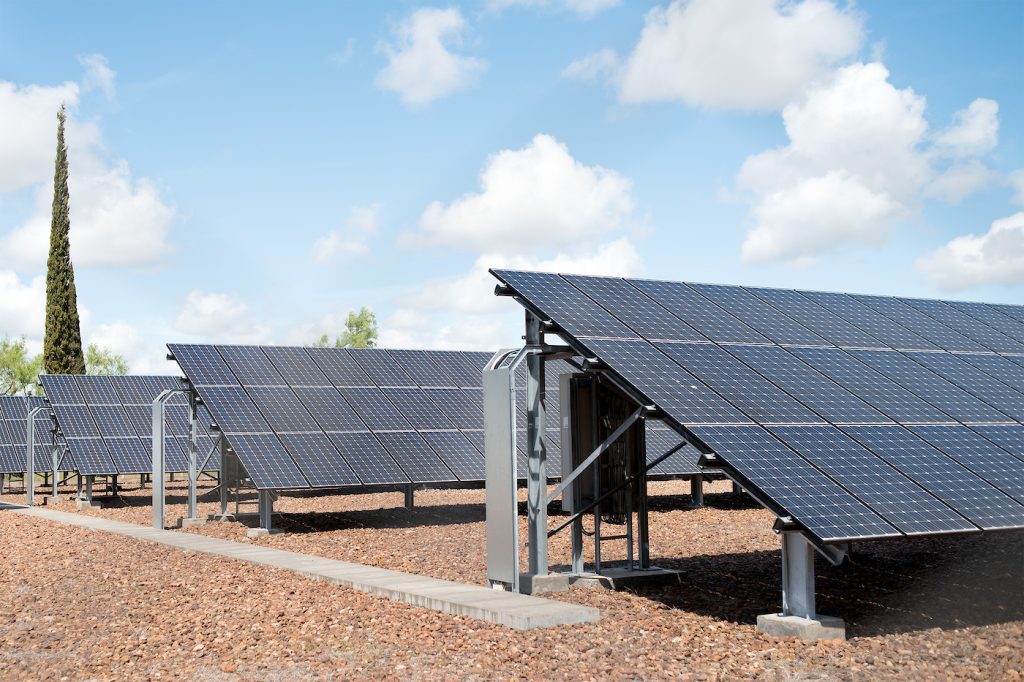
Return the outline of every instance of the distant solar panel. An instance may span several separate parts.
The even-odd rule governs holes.
[[[27,471],[27,417],[31,410],[45,405],[44,398],[36,396],[0,396],[0,474],[21,474]],[[52,444],[51,421],[48,413],[44,411],[36,415],[34,422],[34,435],[35,439],[34,462],[36,471],[48,471],[52,465]],[[59,468],[66,471],[74,468],[72,458],[63,458]]]
[[[780,344],[809,345],[830,345],[828,341],[779,311],[750,292],[738,287],[702,284],[692,284],[693,288],[724,309],[728,310],[738,318],[773,342]]]
[[[794,320],[832,344],[838,346],[863,347],[870,348],[886,346],[882,342],[854,325],[797,292],[792,290],[757,288],[746,289],[765,301],[785,315]]]
[[[1019,353],[1024,352],[1024,344],[991,327],[985,322],[969,315],[954,306],[942,301],[904,298],[900,300],[966,337],[980,344],[989,350],[999,352]]]
[[[747,343],[767,343],[768,339],[684,283],[648,280],[627,280],[679,318],[683,320],[706,337],[717,342],[733,341]]]
[[[899,299],[889,297],[856,295],[854,298],[892,320],[934,343],[939,348],[956,351],[985,351],[985,347]]]
[[[891,319],[847,294],[824,292],[799,291],[797,293],[860,329],[886,346],[895,349],[938,349],[936,345],[901,325],[898,321]]]

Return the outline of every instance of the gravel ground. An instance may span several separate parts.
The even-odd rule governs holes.
[[[657,564],[686,571],[683,585],[621,592],[579,588],[553,597],[602,609],[601,623],[526,633],[406,606],[272,569],[175,551],[129,539],[0,512],[2,604],[0,611],[0,679],[122,679],[126,678],[301,679],[328,677],[417,678],[722,679],[757,677],[769,679],[1020,679],[1024,668],[1024,535],[1017,533],[857,545],[849,561],[836,569],[818,565],[818,610],[847,619],[848,643],[811,643],[763,637],[754,630],[755,615],[779,609],[779,556],[771,515],[717,484],[707,487],[705,509],[687,510],[687,483],[652,483],[652,554]],[[211,523],[192,532],[478,584],[485,581],[483,490],[418,491],[414,511],[403,509],[401,493],[280,498],[274,523],[288,533],[248,542],[245,523]],[[120,506],[85,513],[140,523],[149,523],[148,490],[126,489]],[[167,518],[183,515],[184,487],[171,483]],[[552,562],[567,561],[569,539],[559,536],[551,542]],[[203,498],[200,512],[212,515],[218,505]],[[605,557],[623,550],[607,542]],[[22,502],[23,496],[6,495],[0,501]],[[74,511],[64,501],[56,509]]]

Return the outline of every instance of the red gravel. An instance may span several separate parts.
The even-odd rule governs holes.
[[[765,677],[771,679],[1020,679],[1024,663],[1024,535],[1005,534],[864,544],[839,569],[818,565],[819,611],[847,619],[849,643],[810,643],[759,636],[753,625],[757,614],[778,610],[779,556],[768,513],[730,495],[710,493],[704,510],[686,510],[686,483],[653,484],[652,552],[657,564],[687,571],[683,585],[626,592],[579,589],[554,597],[601,608],[601,623],[526,633],[410,607],[272,569],[175,551],[133,540],[0,512],[2,607],[0,611],[0,679],[253,678],[294,679],[365,676],[376,678],[697,678]],[[414,511],[403,510],[401,494],[281,498],[274,523],[289,532],[255,541],[265,545],[479,584],[485,580],[483,491],[418,491]],[[124,492],[126,506],[87,513],[140,523],[149,523],[148,490]],[[243,523],[212,523],[195,531],[245,542]],[[167,519],[183,515],[183,486],[173,485]],[[551,544],[553,563],[567,560],[567,539],[559,536]],[[202,514],[214,513],[217,504],[203,501]]]

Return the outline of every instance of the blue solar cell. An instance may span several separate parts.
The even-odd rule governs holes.
[[[279,433],[320,431],[320,427],[289,387],[250,386],[247,390],[250,397],[259,409],[270,426],[272,431]]]
[[[119,472],[114,465],[106,446],[101,438],[74,438],[68,437],[67,442],[73,453],[78,472],[82,475],[106,475]]]
[[[799,294],[857,327],[878,340],[886,346],[897,349],[936,349],[936,345],[903,326],[896,321],[865,305],[849,295],[838,293],[800,291]]]
[[[388,351],[395,361],[419,387],[454,387],[458,385],[452,377],[432,360],[426,351],[418,350],[396,350],[392,349]]]
[[[259,346],[229,346],[223,345],[216,348],[240,384],[247,386],[253,385],[260,386],[283,386],[286,382]]]
[[[663,342],[654,344],[684,368],[713,389],[754,421],[761,423],[809,423],[822,422],[820,418],[776,386],[749,368],[720,347],[712,344],[678,343]]]
[[[75,379],[75,375],[60,375],[42,374],[39,378],[48,399],[52,405],[85,405],[85,400]]]
[[[945,303],[961,312],[1012,339],[1020,340],[1024,338],[1024,321],[1018,320],[995,307],[987,304],[969,302],[945,301]]]
[[[444,371],[454,381],[456,386],[463,387],[482,387],[482,368],[490,357],[485,357],[481,360],[480,356],[488,354],[455,352],[449,351],[425,351],[427,357]]]
[[[329,433],[330,439],[350,464],[365,485],[397,484],[410,482],[410,480],[374,435],[368,432],[360,433]]]
[[[434,451],[439,455],[460,481],[480,481],[486,479],[485,468],[485,460],[481,454],[465,435],[457,431],[430,431],[421,434]]]
[[[970,339],[904,302],[896,298],[875,296],[853,295],[855,299],[910,330],[916,334],[929,340],[941,349],[954,351],[985,351],[985,347]]]
[[[454,429],[455,425],[444,414],[427,396],[423,389],[417,388],[384,388],[383,392],[387,397],[400,411],[414,428],[418,430],[431,429]]]
[[[886,346],[882,342],[832,312],[793,290],[753,288],[746,289],[789,317],[834,345],[841,346],[877,348]]]
[[[281,440],[309,482],[314,487],[332,487],[360,485],[360,480],[327,435],[320,433],[308,433],[296,434],[280,434]]]
[[[207,405],[211,407],[211,411],[219,427],[225,434],[242,433],[271,433],[271,427],[244,390],[240,386],[230,387],[211,386],[201,389],[200,394]],[[254,443],[262,442],[258,439]]]
[[[372,384],[380,387],[409,386],[416,386],[412,378],[400,367],[395,359],[385,349],[366,348],[350,350],[352,356],[371,380]]]
[[[958,354],[957,357],[1019,391],[1024,391],[1024,365],[1018,364],[1004,356],[981,354]]]
[[[1024,421],[1024,393],[1020,392],[969,363],[964,361],[963,356],[940,352],[907,352],[906,356],[940,375],[945,379],[972,394],[990,406],[997,406],[1000,412],[1020,421]]]
[[[775,343],[791,345],[830,345],[829,342],[797,322],[783,314],[760,298],[740,287],[702,284],[692,284],[691,287]]]
[[[834,427],[830,426],[781,426],[768,429],[832,479],[840,481],[844,487],[902,532],[908,534],[927,534],[976,531],[976,527],[905,475]]]
[[[133,438],[120,438],[106,439],[106,445],[116,468],[116,472],[120,474],[146,473],[152,471],[152,465],[150,454],[139,439]]]
[[[992,351],[1005,352],[1024,352],[1024,343],[1014,339],[942,301],[902,298],[901,301]]]
[[[452,388],[426,389],[426,395],[449,419],[458,429],[479,429],[483,427],[483,408],[479,396],[470,389]]]
[[[237,433],[229,435],[228,439],[230,446],[243,462],[247,472],[258,489],[308,488],[310,485],[290,456],[277,436],[270,434],[255,434]]]
[[[1015,498],[1019,502],[1024,502],[1024,463],[999,446],[967,427],[959,426],[933,425],[911,427],[911,431],[962,465],[1004,492]]]
[[[799,348],[791,349],[794,354],[890,418],[901,423],[920,423],[953,422],[952,418],[893,381],[891,381],[843,350],[832,349]]]
[[[706,341],[706,337],[661,306],[641,291],[624,280],[616,278],[593,277],[566,275],[565,279],[633,330],[639,336],[651,340]]]
[[[107,376],[76,376],[76,382],[86,403],[90,405],[112,405],[121,403]]]
[[[687,323],[706,337],[717,342],[766,343],[768,339],[683,283],[662,281],[631,279],[627,281],[659,303],[663,307]]]
[[[604,362],[681,424],[714,424],[749,423],[748,419],[731,405],[649,343],[645,341],[613,340],[595,340],[587,340],[588,347]]]
[[[346,402],[337,389],[333,387],[296,387],[294,390],[299,399],[325,432],[340,431],[364,431],[368,429],[350,405]]]
[[[1024,506],[1012,499],[905,428],[898,426],[849,426],[842,429],[877,455],[897,468],[976,525],[984,530],[1014,527],[1024,524]]]
[[[899,537],[899,531],[873,511],[759,426],[700,426],[690,429],[723,460],[743,474],[753,488],[778,504],[783,512],[789,514],[820,540],[834,542],[862,538]]]
[[[988,439],[1024,462],[1024,426],[1020,425],[977,425],[970,428]]]
[[[288,384],[292,386],[329,386],[332,384],[309,355],[304,348],[292,347],[263,346],[262,350]]]
[[[407,430],[412,427],[392,403],[385,396],[379,388],[339,388],[341,393],[366,425],[373,431],[384,430]]]
[[[237,385],[239,381],[232,372],[214,346],[189,344],[168,344],[169,348],[179,366],[194,386],[212,386]]]
[[[826,420],[833,423],[886,423],[892,421],[852,393],[799,359],[788,350],[777,346],[763,346],[729,345],[727,351],[784,390]]]
[[[577,338],[636,338],[637,334],[561,277],[556,274],[494,270],[494,274],[540,310],[546,318],[557,320],[558,325]]]
[[[372,386],[373,383],[352,357],[349,349],[329,348],[311,348],[306,351],[317,365],[321,371],[325,374],[332,384],[338,387],[359,386]]]
[[[987,304],[996,309],[1000,312],[1013,318],[1021,322],[1024,322],[1024,306],[1007,304]]]
[[[375,434],[399,464],[412,481],[431,483],[453,482],[458,480],[427,443],[420,434],[413,431],[397,431],[393,432],[381,432]]]
[[[902,353],[894,351],[851,350],[850,353],[885,376],[900,384],[960,422],[1008,422],[1010,418],[911,359],[911,353]]]
[[[697,463],[700,454],[691,446],[687,445],[671,455],[653,468],[650,473],[656,475],[679,476],[700,474],[701,470]],[[677,445],[684,439],[674,431],[669,429],[648,427],[646,433],[646,459],[648,463],[656,459]]]
[[[100,436],[99,430],[94,420],[85,405],[68,405],[58,404],[53,406],[53,410],[56,415],[63,435],[68,438],[95,438]]]
[[[89,410],[100,433],[104,438],[121,438],[128,437],[136,439],[137,435],[124,409],[121,405],[90,405]]]
[[[154,392],[146,380],[150,377],[136,376],[117,376],[108,378],[117,396],[117,401],[124,405],[150,405],[158,395],[159,391]]]

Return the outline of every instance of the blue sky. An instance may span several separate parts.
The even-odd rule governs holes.
[[[174,7],[133,3],[0,3],[0,333],[41,343],[44,264],[52,183],[55,107],[64,100],[69,108],[73,253],[85,336],[126,354],[136,371],[164,370],[162,344],[169,341],[300,343],[339,330],[346,311],[366,304],[378,313],[386,346],[491,348],[518,342],[520,309],[507,300],[494,300],[486,266],[512,266],[703,281],[1013,302],[1024,301],[1024,4],[1017,2],[709,2],[644,3],[609,0],[501,0],[458,4],[389,3],[195,4]]]

